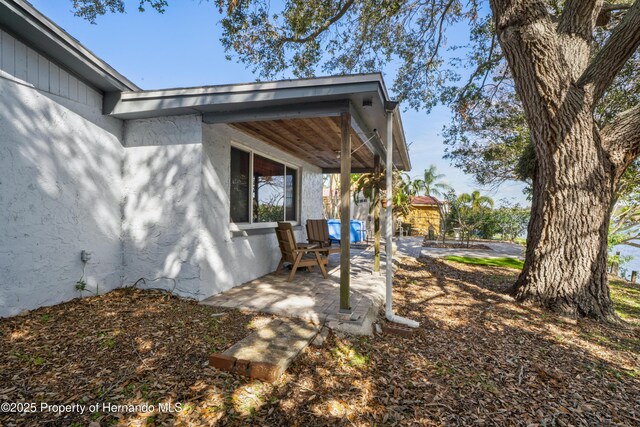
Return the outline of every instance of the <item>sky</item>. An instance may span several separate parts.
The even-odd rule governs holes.
[[[30,0],[33,5],[106,62],[143,89],[154,89],[249,82],[256,80],[256,76],[242,64],[227,60],[220,39],[222,31],[218,24],[220,17],[213,2],[194,0],[171,1],[163,15],[149,9],[144,14],[137,11],[135,1],[128,1],[128,13],[106,15],[98,18],[95,25],[73,15],[70,0]],[[483,188],[477,185],[472,177],[452,166],[448,160],[444,159],[445,147],[441,134],[443,127],[451,120],[451,113],[447,107],[435,107],[428,115],[425,111],[403,110],[402,117],[413,168],[409,174],[414,178],[419,177],[424,169],[434,163],[439,172],[445,174],[445,181],[456,189],[457,194],[478,189],[498,201],[504,199],[525,205],[529,204],[522,192],[523,185],[516,183],[504,184],[497,189]],[[395,71],[391,65],[384,73],[387,86],[391,87]]]

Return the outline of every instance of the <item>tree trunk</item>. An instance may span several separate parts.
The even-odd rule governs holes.
[[[603,47],[593,54],[593,33],[598,15],[603,4],[602,0],[565,0],[563,13],[558,17],[551,17],[547,1],[542,0],[490,0],[498,37],[514,79],[516,91],[523,104],[536,156],[531,219],[529,223],[525,264],[513,290],[518,301],[530,301],[561,313],[603,319],[617,319],[610,298],[607,277],[607,239],[609,222],[617,181],[628,165],[640,152],[640,108],[633,109],[617,118],[601,131],[596,125],[594,111],[604,93],[625,63],[640,45],[640,1],[634,2],[623,19],[614,29]]]
[[[601,319],[616,319],[609,294],[607,274],[607,239],[609,222],[617,178],[615,170],[603,148],[588,105],[577,115],[573,114],[555,122],[543,132],[534,132],[534,137],[547,139],[536,144],[536,167],[533,191],[532,213],[529,225],[525,265],[514,287],[516,299],[520,301],[530,301],[562,314],[574,316],[578,315]]]

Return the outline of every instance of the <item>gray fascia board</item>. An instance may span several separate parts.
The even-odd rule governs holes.
[[[363,82],[332,85],[296,87],[270,87],[266,89],[250,90],[224,90],[229,86],[204,88],[185,89],[176,95],[174,89],[166,92],[158,91],[124,92],[112,111],[103,112],[117,118],[131,118],[135,116],[150,117],[164,109],[178,109],[182,108],[197,109],[203,112],[227,111],[257,108],[261,102],[263,106],[293,103],[317,102],[359,93],[376,92],[379,82]]]
[[[395,118],[394,129],[399,129],[399,132],[393,132],[399,135],[399,141],[398,145],[401,155],[402,159],[402,170],[406,171],[410,171],[412,168],[410,157],[408,151],[408,147],[406,142],[406,138],[401,117],[400,111],[401,110],[397,109],[394,114]]]
[[[0,26],[23,42],[73,73],[94,87],[105,92],[129,90],[139,90],[140,88],[90,51],[74,38],[28,3],[20,0],[0,0]]]
[[[246,122],[276,120],[339,116],[341,112],[349,111],[349,100],[340,100],[342,101],[295,104],[240,110],[203,113],[203,122],[209,124]]]
[[[272,90],[280,90],[296,88],[317,88],[325,86],[332,86],[349,84],[372,83],[377,83],[384,94],[384,84],[380,73],[371,73],[369,74],[361,74],[341,76],[333,76],[299,79],[282,80],[261,82],[252,82],[233,84],[212,85],[196,87],[170,88],[155,90],[148,90],[136,92],[127,92],[122,95],[125,100],[131,99],[162,98],[176,96],[190,96],[205,95],[219,93],[248,92]]]

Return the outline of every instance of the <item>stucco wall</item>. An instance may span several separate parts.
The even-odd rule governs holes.
[[[301,242],[307,240],[304,225],[307,218],[322,218],[322,175],[321,170],[276,148],[225,125],[212,125],[204,124],[203,129],[203,209],[202,252],[201,293],[209,296],[273,271],[277,265],[280,255],[274,232],[270,229],[264,234],[232,237],[230,228],[229,193],[230,148],[232,143],[244,146],[259,154],[267,155],[298,167],[301,174],[300,203],[300,228],[296,233],[296,238]]]
[[[107,291],[142,278],[147,282],[138,286],[166,288],[184,296],[203,298],[273,271],[280,257],[274,233],[231,237],[229,218],[229,152],[231,141],[299,167],[301,187],[299,191],[301,227],[296,231],[299,241],[305,241],[304,224],[307,218],[320,218],[322,214],[322,175],[320,169],[225,125],[203,125],[199,115],[122,121],[101,115],[102,94],[6,33],[0,31],[0,206],[0,317],[17,314],[22,311],[66,301],[81,295],[74,286],[84,272],[79,252],[86,250],[93,254],[84,271],[87,290],[84,294]]]
[[[87,289],[91,292],[109,290],[120,285],[122,272],[120,239],[121,229],[120,213],[121,185],[120,171],[123,149],[120,143],[122,122],[100,115],[101,96],[87,103],[86,91],[82,103],[39,89],[9,73],[16,73],[16,67],[4,69],[0,78],[0,206],[0,316],[13,315],[25,310],[66,301],[80,295],[74,286],[82,275],[81,250],[89,250],[93,256],[86,266]],[[6,44],[2,45],[3,64],[9,64]],[[32,69],[19,68],[21,73],[33,73]],[[3,44],[8,40],[3,32]]]
[[[130,284],[141,278],[145,279],[147,287],[156,287],[172,290],[181,295],[200,298],[200,263],[198,252],[201,215],[202,137],[201,117],[193,115],[126,121],[124,132],[125,155],[122,169],[124,193],[122,207],[124,282]]]

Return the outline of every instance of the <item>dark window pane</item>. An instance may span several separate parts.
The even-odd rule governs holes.
[[[253,171],[253,222],[272,222],[284,220],[284,165],[254,154]]]
[[[250,182],[249,178],[250,160],[250,154],[232,147],[231,152],[230,183],[230,214],[232,222],[249,222],[249,202]]]
[[[286,215],[285,219],[288,221],[297,221],[297,212],[296,207],[297,203],[297,170],[290,168],[286,168],[286,200],[285,205]]]

